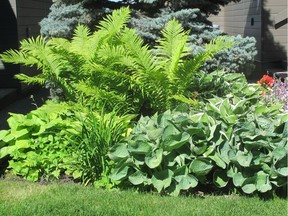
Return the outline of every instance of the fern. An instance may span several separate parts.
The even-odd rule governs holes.
[[[225,37],[216,39],[206,46],[206,51],[196,56],[192,59],[187,59],[191,51],[188,47],[188,34],[175,19],[171,20],[162,31],[163,38],[158,41],[159,45],[152,49],[145,45],[142,38],[134,30],[127,27],[126,23],[131,14],[127,7],[116,10],[101,21],[95,32],[91,32],[86,26],[79,25],[76,29],[71,41],[61,38],[52,38],[48,40],[40,36],[34,39],[30,38],[21,42],[19,51],[9,50],[0,56],[4,62],[8,62],[30,66],[37,66],[41,73],[33,77],[22,74],[15,76],[19,79],[29,84],[41,84],[52,83],[54,88],[61,89],[65,97],[63,99],[74,101],[96,109],[104,107],[108,110],[118,107],[125,112],[143,112],[150,114],[172,108],[180,103],[194,104],[189,88],[195,74],[204,62],[213,57],[215,53],[232,45]]]

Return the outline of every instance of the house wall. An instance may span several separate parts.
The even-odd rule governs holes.
[[[40,29],[39,22],[45,17],[49,14],[49,9],[52,4],[52,0],[16,0],[17,2],[17,10],[18,32],[18,37],[19,41],[31,37],[37,37],[40,33]],[[30,76],[37,75],[35,74],[39,73],[35,68],[21,67],[23,66],[20,67],[20,72]],[[22,91],[27,89],[30,87],[25,84],[21,83],[21,87]]]
[[[239,34],[243,36],[252,36],[256,38],[256,46],[258,53],[255,59],[256,70],[255,71],[258,76],[269,71],[278,70],[282,70],[287,67],[287,52],[288,48],[287,33],[287,4],[288,0],[242,0],[237,3],[230,3],[222,9],[218,16],[213,16],[209,19],[215,24],[220,25],[220,29],[231,35],[235,35]],[[280,26],[278,21],[284,20],[286,16],[286,25],[283,21]]]
[[[255,60],[261,61],[261,3],[263,1],[257,0],[243,0],[237,3],[231,3],[226,6],[222,8],[221,12],[216,16],[211,16],[209,19],[214,23],[212,24],[220,25],[220,29],[229,34],[230,35],[234,35],[251,36],[255,37],[257,42],[256,45],[258,53]]]
[[[287,64],[287,49],[288,51],[287,40],[287,0],[263,0],[262,33],[263,37],[262,38],[262,61],[266,63],[267,62],[274,62],[286,60]],[[285,14],[286,16],[286,24],[278,25],[281,20],[285,20]]]

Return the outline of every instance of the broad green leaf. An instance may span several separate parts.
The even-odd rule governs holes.
[[[286,156],[287,158],[287,152],[286,148],[282,147],[278,147],[274,149],[272,153],[273,158],[276,162],[277,161],[285,157]]]
[[[286,176],[284,177],[288,176],[288,170],[287,155],[286,156],[282,158],[283,159],[277,161],[274,165],[274,168],[276,172],[282,176]]]
[[[0,158],[2,158],[8,155],[10,155],[14,153],[16,151],[20,149],[27,148],[29,148],[30,147],[29,142],[29,140],[16,140],[14,145],[10,146],[6,146],[0,149]]]
[[[170,186],[171,182],[172,182],[173,172],[170,170],[167,169],[162,171],[156,172],[154,173],[152,177],[152,182],[153,186],[157,189],[158,192],[161,192],[163,188],[164,189]]]
[[[223,169],[227,168],[226,167],[226,165],[224,161],[222,160],[220,155],[218,154],[220,153],[215,152],[214,154],[209,156],[209,158],[211,158],[216,164],[218,166]]]
[[[261,192],[264,193],[271,190],[272,188],[271,184],[269,180],[269,175],[263,172],[264,171],[260,171],[257,173],[256,184],[256,189]]]
[[[192,175],[188,174],[186,175],[176,176],[175,179],[178,183],[178,188],[181,190],[188,190],[188,189],[196,187],[198,185],[198,181],[197,178]]]
[[[120,143],[115,145],[110,149],[110,151],[108,155],[111,160],[118,161],[129,156],[129,151],[128,153],[127,147],[124,143]]]
[[[0,141],[10,132],[8,130],[0,130]]]
[[[126,177],[128,173],[129,167],[127,166],[120,166],[119,168],[118,166],[110,176],[111,180],[118,181],[123,179],[126,178]]]
[[[162,136],[163,132],[163,128],[156,128],[152,130],[148,130],[147,133],[149,139],[152,140],[156,140]]]
[[[13,135],[15,139],[18,139],[22,137],[27,134],[29,134],[29,130],[25,129],[21,129],[23,130],[11,130],[11,135]]]
[[[194,160],[193,161],[190,166],[189,169],[189,170],[197,175],[201,176],[202,175],[206,175],[210,172],[213,167],[213,166],[210,160],[209,160],[205,158],[198,158]]]
[[[161,164],[162,161],[163,149],[157,149],[154,153],[153,151],[145,157],[145,162],[149,168],[153,169],[157,167]]]
[[[233,176],[233,184],[237,187],[243,186],[242,185],[246,179],[246,178],[243,177],[242,173],[238,172],[239,173],[235,173]]]
[[[75,170],[72,174],[73,178],[76,179],[80,178],[82,176],[82,172],[78,170]]]
[[[163,143],[164,147],[165,145],[165,150],[172,151],[170,150],[176,149],[187,143],[190,137],[190,135],[188,133],[184,132],[181,134],[179,134],[167,136]]]
[[[247,154],[246,154],[242,152],[238,151],[236,155],[236,159],[239,164],[244,167],[249,167],[253,158],[253,156],[251,152],[250,152]]]
[[[163,140],[165,141],[166,139],[170,139],[171,136],[175,135],[179,135],[180,133],[180,132],[174,125],[170,124],[166,127],[165,127],[163,132],[162,139]]]
[[[213,182],[218,188],[222,188],[226,186],[229,180],[229,178],[227,176],[226,171],[222,170],[218,170],[214,172],[213,177]]]
[[[254,176],[249,178],[248,178],[243,182],[242,187],[241,187],[244,193],[249,194],[254,193],[252,192],[256,191],[256,177]]]
[[[134,185],[139,185],[146,181],[147,181],[147,177],[140,171],[136,171],[135,173],[131,174],[128,178],[130,182]]]
[[[130,142],[128,144],[128,151],[135,154],[146,154],[150,153],[151,149],[151,147],[147,142],[139,140],[140,141],[136,141]]]

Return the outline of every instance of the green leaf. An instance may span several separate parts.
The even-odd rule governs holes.
[[[151,149],[151,146],[145,141],[139,140],[135,140],[137,141],[132,141],[128,143],[128,151],[135,154],[145,154],[145,155],[149,153],[150,153]]]
[[[220,153],[215,152],[214,155],[210,155],[209,158],[211,158],[216,164],[218,166],[223,169],[227,168],[226,167],[226,165],[224,161],[222,160],[220,155],[218,154]]]
[[[148,130],[147,133],[149,139],[152,140],[156,140],[162,136],[163,132],[163,128],[156,128],[152,130]]]
[[[179,135],[180,133],[180,132],[174,125],[170,124],[169,125],[165,127],[163,132],[162,139],[163,140],[165,141],[167,139],[171,139],[169,138],[173,135]]]
[[[202,175],[206,175],[210,172],[213,167],[213,166],[210,160],[203,158],[198,158],[194,160],[193,161],[190,166],[189,169],[189,170],[197,175],[201,176]]]
[[[127,147],[124,143],[120,143],[115,145],[110,149],[110,151],[108,155],[111,160],[118,161],[129,156],[129,151],[128,153]]]
[[[246,154],[242,152],[238,151],[236,155],[236,159],[239,164],[244,167],[249,167],[253,158],[253,156],[251,152],[250,152],[247,154]]]
[[[243,177],[242,173],[238,172],[240,173],[235,173],[233,176],[233,184],[237,187],[238,187],[242,186],[244,182],[244,181],[247,179]]]
[[[272,188],[271,184],[269,180],[269,175],[263,172],[264,171],[260,171],[257,173],[256,184],[256,189],[261,192],[264,193],[271,190]]]
[[[0,141],[10,132],[8,130],[0,130]]]
[[[147,156],[145,158],[145,162],[149,168],[153,169],[157,167],[161,164],[163,152],[163,149],[158,149],[154,152],[152,152]]]
[[[140,171],[136,171],[135,173],[131,174],[128,178],[130,182],[134,185],[139,185],[145,182],[146,180],[147,182],[147,177]]]
[[[218,170],[214,172],[213,177],[213,182],[218,188],[222,188],[226,186],[228,184],[229,178],[227,176],[226,172],[222,170]]]
[[[283,159],[277,161],[274,165],[274,168],[276,172],[282,176],[288,176],[288,170],[287,155],[286,156],[282,158]]]
[[[155,188],[156,188],[159,193],[164,189],[170,186],[171,182],[172,182],[173,172],[170,170],[167,169],[159,172],[155,172],[152,177],[152,183]]]
[[[176,176],[175,179],[178,183],[178,185],[177,185],[180,190],[187,190],[191,188],[195,188],[198,184],[198,182],[197,178],[192,175],[188,174],[186,175],[184,175]]]
[[[287,156],[287,151],[285,147],[279,147],[275,148],[272,152],[273,159],[276,161],[280,160],[286,156]]]
[[[241,187],[244,193],[249,194],[254,193],[252,192],[256,191],[256,177],[254,176],[249,178],[248,178],[243,182],[242,187]]]
[[[165,145],[165,150],[172,151],[170,150],[177,149],[183,145],[187,143],[190,137],[190,135],[188,133],[184,132],[181,134],[167,136],[163,143],[164,147]]]

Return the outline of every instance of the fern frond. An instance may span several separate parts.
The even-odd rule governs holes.
[[[100,22],[98,28],[101,30],[99,31],[103,31],[107,33],[107,37],[110,38],[117,34],[118,33],[125,27],[127,22],[130,17],[130,9],[127,7],[123,7],[117,10],[113,10],[112,14],[110,15],[106,15],[108,16],[101,21]]]
[[[126,50],[134,59],[137,69],[138,70],[146,71],[144,72],[147,73],[157,70],[157,65],[155,64],[153,55],[151,50],[149,50],[147,45],[144,45],[144,42],[142,38],[137,34],[135,30],[131,29],[125,28],[122,32],[120,36],[119,35],[120,40],[123,44],[126,49]]]
[[[165,27],[162,31],[163,39],[162,37],[159,41],[158,39],[159,46],[155,47],[157,48],[157,56],[163,67],[167,73],[167,75],[173,79],[173,74],[177,69],[179,65],[179,64],[182,60],[182,58],[188,55],[190,50],[189,46],[187,45],[188,39],[188,33],[184,31],[183,27],[181,25],[177,20],[173,19],[173,20],[169,21]]]
[[[210,41],[210,43],[206,44],[205,49],[206,50],[205,53],[207,57],[207,60],[212,58],[215,54],[224,49],[226,49],[232,47],[234,43],[231,37],[221,36],[218,37]]]
[[[88,42],[91,34],[90,29],[86,26],[79,24],[76,28],[70,44],[70,51],[80,55],[84,57],[85,58],[90,58],[91,56],[91,54],[87,48],[88,48],[89,44]]]
[[[21,81],[22,81],[28,84],[34,84],[45,85],[46,81],[45,75],[44,77],[43,74],[41,74],[31,77],[21,73],[22,74],[16,74],[15,77]]]

